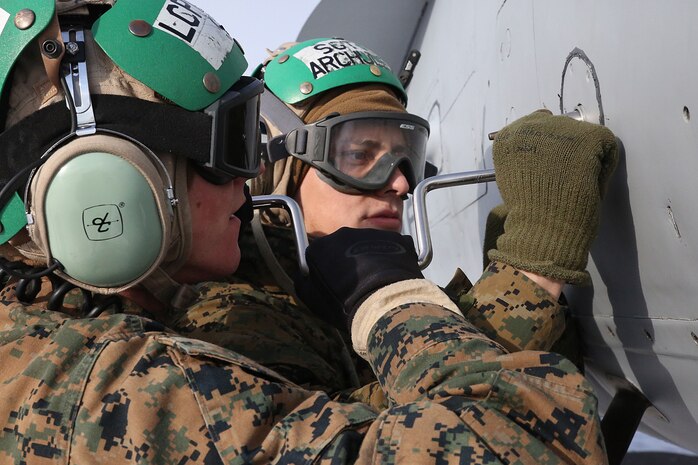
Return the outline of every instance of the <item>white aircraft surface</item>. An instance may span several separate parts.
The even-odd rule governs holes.
[[[604,201],[601,227],[588,263],[594,286],[564,290],[582,334],[587,377],[593,382],[605,414],[604,424],[611,463],[619,463],[641,417],[641,430],[698,453],[698,311],[695,282],[698,277],[698,217],[693,209],[698,201],[698,69],[697,2],[689,0],[650,1],[564,0],[352,0],[322,0],[301,30],[298,39],[334,36],[356,41],[384,57],[398,73],[413,49],[422,53],[408,87],[409,110],[430,120],[429,160],[441,174],[492,169],[490,133],[541,107],[561,115],[577,110],[586,121],[608,126],[622,142],[624,153]],[[459,266],[473,279],[481,274],[484,221],[490,209],[501,201],[495,182],[437,190],[426,198],[434,257],[425,274],[443,284]]]

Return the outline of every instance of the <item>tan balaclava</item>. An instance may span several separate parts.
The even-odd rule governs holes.
[[[385,111],[403,113],[407,112],[404,106],[389,87],[381,84],[355,84],[332,89],[311,99],[304,101],[299,104],[289,106],[307,125],[318,121],[330,114],[335,112],[344,115],[357,112],[376,111]],[[264,173],[251,181],[251,195],[286,195],[290,197],[294,197],[304,177],[310,169],[310,165],[294,157],[290,157],[278,161],[267,167]],[[279,209],[268,209],[263,213],[262,218],[264,223],[288,226],[290,222],[289,216],[285,210]]]
[[[30,46],[22,54],[15,65],[12,80],[8,83],[10,87],[6,125],[6,129],[39,110],[55,103],[64,101],[64,94],[53,84],[56,76],[50,77],[43,63],[39,48]],[[187,192],[187,161],[186,157],[163,153],[156,153],[170,176],[179,202],[174,210],[175,214],[169,236],[165,238],[166,242],[164,258],[157,270],[143,282],[147,285],[147,279],[167,280],[172,283],[168,278],[163,278],[163,274],[170,276],[178,270],[188,258],[191,248],[191,235],[190,214]],[[164,102],[155,92],[132,77],[116,66],[94,41],[90,31],[86,30],[85,35],[89,84],[91,94],[107,94],[133,97],[154,102]],[[22,259],[29,264],[46,264],[46,258],[41,249],[29,239],[24,229],[9,242],[0,246],[0,256],[12,260]],[[82,13],[86,3],[111,3],[107,1],[75,0],[68,3],[57,3],[57,13]],[[91,290],[98,292],[112,292],[96,288]]]

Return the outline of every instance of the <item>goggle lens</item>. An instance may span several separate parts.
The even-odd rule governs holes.
[[[403,172],[412,188],[423,179],[428,129],[409,120],[368,118],[346,121],[335,125],[330,129],[328,163],[340,173],[356,180],[373,185],[385,185],[389,180],[396,166],[408,163],[410,172]]]
[[[222,142],[224,148],[223,153],[223,165],[232,168],[238,168],[248,171],[258,171],[260,162],[259,141],[259,121],[258,117],[259,97],[255,96],[254,98],[232,108],[223,118],[223,123],[226,128],[225,132],[228,136]]]
[[[235,177],[253,178],[259,174],[261,158],[259,120],[259,109],[260,95],[263,90],[263,83],[255,78],[243,78],[217,102],[205,111],[214,118],[214,130],[212,134],[211,158],[205,169],[216,172],[221,181],[226,178],[231,179]]]

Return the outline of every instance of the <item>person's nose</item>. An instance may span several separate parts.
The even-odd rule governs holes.
[[[394,192],[397,196],[402,197],[406,195],[409,191],[410,186],[408,181],[401,169],[397,168],[392,174],[387,184],[382,190],[383,193],[387,193]]]

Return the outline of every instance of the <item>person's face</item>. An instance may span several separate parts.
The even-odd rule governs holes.
[[[208,182],[192,169],[189,174],[188,195],[191,213],[192,245],[190,256],[182,268],[174,275],[174,279],[181,283],[192,283],[219,278],[232,273],[237,269],[240,261],[240,251],[238,243],[241,222],[234,214],[245,202],[244,190],[245,178],[236,178],[226,184],[216,185]]]
[[[303,180],[295,197],[303,212],[307,233],[312,236],[321,236],[329,234],[342,227],[369,228],[400,232],[402,224],[403,198],[409,190],[409,183],[400,170],[395,171],[385,186],[377,191],[360,195],[347,194],[336,190],[320,178],[316,169],[312,167]],[[351,169],[360,176],[365,174],[363,164],[388,152],[396,152],[403,149],[405,139],[398,128],[382,128],[369,125],[358,125],[352,132],[334,142],[333,153],[341,156],[345,167],[341,170],[346,173]]]

